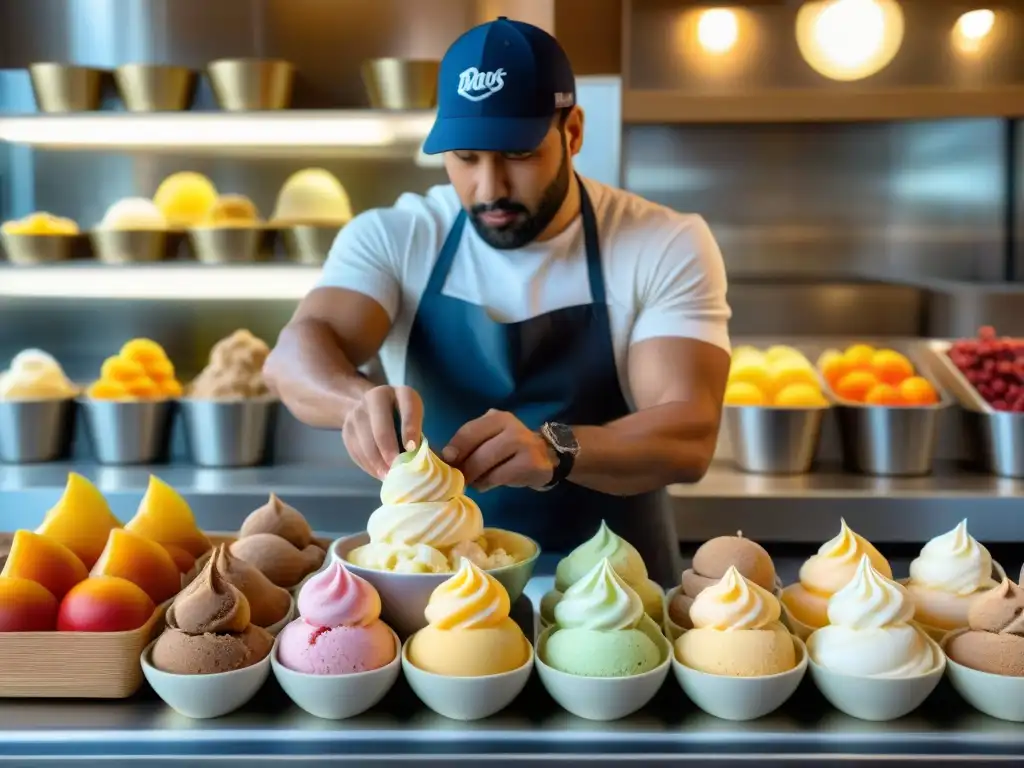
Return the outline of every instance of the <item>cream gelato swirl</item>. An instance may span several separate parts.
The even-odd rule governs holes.
[[[556,571],[555,589],[560,592],[564,592],[571,586],[588,574],[603,559],[607,558],[615,571],[629,583],[637,583],[647,579],[648,573],[640,553],[633,546],[616,534],[603,521],[594,536],[579,546],[557,564]]]
[[[734,566],[730,566],[720,581],[704,590],[695,598],[690,610],[691,620],[695,629],[707,628],[723,631],[731,631],[760,629],[779,621],[782,610],[777,599],[765,589],[744,578]]]
[[[433,591],[424,612],[425,617],[432,628],[443,630],[466,630],[498,627],[510,617],[510,600],[507,592],[497,580],[479,568],[468,559],[463,558],[457,572]]]
[[[808,652],[816,664],[839,673],[857,677],[882,678],[905,678],[924,674],[933,670],[939,662],[941,651],[916,627],[909,622],[914,612],[913,602],[903,587],[875,570],[869,557],[865,554],[860,560],[853,580],[830,598],[828,613],[831,624],[813,632],[807,640]]]
[[[997,583],[992,578],[993,563],[990,553],[967,532],[967,521],[963,520],[953,530],[934,538],[923,547],[919,556],[910,564],[910,584],[962,596],[995,587]]]
[[[554,608],[555,624],[561,629],[579,629],[613,631],[637,628],[645,614],[643,604],[639,596],[614,569],[608,558],[604,558],[566,591],[562,599]]]
[[[799,581],[806,589],[823,594],[832,595],[847,585],[854,576],[861,560],[865,555],[869,558],[872,566],[887,579],[891,579],[892,573],[890,566],[877,550],[865,539],[851,530],[843,519],[841,522],[841,528],[838,535],[821,546],[816,554],[807,560],[800,569]]]

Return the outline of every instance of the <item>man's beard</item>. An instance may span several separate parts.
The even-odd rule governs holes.
[[[470,219],[478,235],[491,247],[504,250],[520,248],[535,240],[549,225],[560,209],[568,193],[571,177],[568,154],[563,143],[563,155],[561,164],[555,178],[545,190],[535,213],[522,204],[507,198],[502,198],[488,204],[475,205],[469,210]],[[480,214],[496,211],[519,214],[516,220],[509,224],[498,227],[492,227],[480,220]]]

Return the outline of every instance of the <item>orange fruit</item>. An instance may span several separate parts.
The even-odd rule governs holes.
[[[899,406],[904,405],[904,401],[897,387],[887,383],[878,383],[867,392],[864,401],[865,405],[884,406]]]
[[[871,360],[871,367],[880,381],[895,386],[905,379],[914,375],[914,368],[910,361],[902,354],[890,349],[883,349],[875,352]]]
[[[762,406],[767,404],[766,399],[761,389],[755,385],[751,383],[743,381],[734,381],[727,386],[724,401],[726,405],[737,406]]]
[[[864,402],[868,392],[879,383],[875,374],[867,370],[854,370],[842,377],[835,388],[836,394],[843,399],[855,402]]]
[[[829,350],[820,357],[818,363],[818,367],[827,382],[834,388],[838,382],[844,375],[850,371],[850,367],[846,360],[844,354],[836,350]]]
[[[775,399],[774,405],[781,407],[799,408],[804,407],[820,407],[828,404],[818,387],[805,383],[792,383],[780,390]]]
[[[844,354],[844,358],[850,370],[870,370],[872,359],[875,353],[875,349],[869,345],[863,344],[856,344],[847,348]]]
[[[938,402],[939,398],[935,389],[928,380],[920,376],[912,376],[903,380],[899,386],[899,392],[905,402],[910,405],[932,405]]]

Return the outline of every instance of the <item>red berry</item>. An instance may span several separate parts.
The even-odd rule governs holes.
[[[992,407],[996,410],[1001,411],[1005,411],[1010,410],[1010,408],[1006,401],[999,399],[991,401]]]
[[[978,335],[980,339],[985,340],[994,339],[996,336],[996,332],[993,326],[983,326],[978,330]]]

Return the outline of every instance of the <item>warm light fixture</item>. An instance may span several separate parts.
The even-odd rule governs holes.
[[[702,48],[709,53],[718,54],[726,53],[734,47],[738,38],[738,22],[736,14],[733,10],[722,8],[714,8],[703,11],[698,22],[697,31],[698,40]]]
[[[224,147],[247,149],[266,147],[329,148],[348,147],[384,147],[406,143],[417,145],[424,139],[434,121],[433,113],[416,112],[390,114],[372,111],[328,112],[289,111],[263,114],[193,113],[161,114],[89,113],[0,118],[0,141],[52,148],[103,148],[142,149]]]
[[[813,0],[802,5],[797,14],[796,36],[799,49],[806,62],[819,73],[833,80],[848,81],[863,79],[880,71],[892,61],[901,47],[904,30],[904,20],[901,8],[896,0]]]
[[[965,53],[974,53],[980,50],[983,44],[992,32],[995,22],[995,13],[988,9],[978,9],[967,12],[960,16],[953,29],[953,41],[955,46]]]

